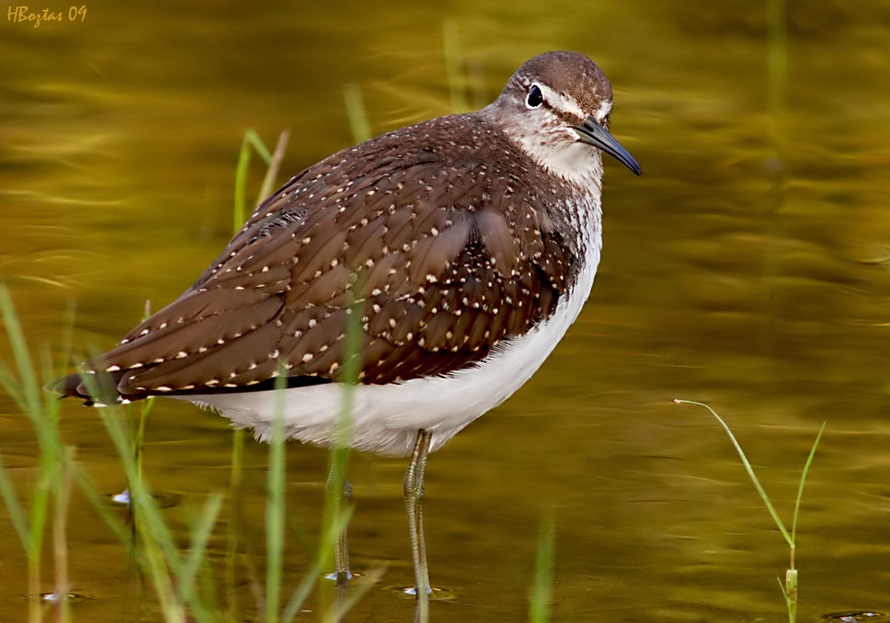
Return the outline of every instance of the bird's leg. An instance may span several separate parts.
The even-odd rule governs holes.
[[[338,536],[335,552],[335,562],[336,568],[335,573],[327,577],[336,581],[337,586],[346,586],[352,577],[349,567],[349,558],[346,526]],[[345,478],[343,474],[338,471],[341,467],[336,461],[331,468],[327,483],[329,499],[333,502],[338,499],[341,508],[348,506],[352,499],[352,489],[350,484]]]
[[[414,447],[409,465],[405,475],[403,491],[408,518],[415,578],[415,595],[418,602],[420,617],[425,621],[428,605],[428,595],[431,590],[429,580],[423,531],[422,512],[422,500],[424,492],[423,478],[432,435],[430,431],[420,430]]]

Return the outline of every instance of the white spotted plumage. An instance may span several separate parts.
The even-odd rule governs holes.
[[[554,314],[523,336],[501,342],[482,362],[446,375],[414,379],[386,385],[355,385],[346,404],[344,388],[337,383],[285,389],[254,392],[176,397],[219,412],[240,428],[253,429],[258,439],[269,441],[274,417],[283,417],[287,437],[318,445],[332,444],[346,405],[351,404],[349,435],[348,443],[352,448],[393,456],[410,455],[419,428],[432,432],[430,451],[437,450],[470,423],[503,402],[531,378],[551,353],[579,314],[591,291],[602,250],[600,193],[585,193],[571,201],[579,245],[586,250],[585,262],[577,281],[558,306]]]
[[[280,403],[289,436],[316,444],[331,443],[343,391],[340,381],[352,269],[365,267],[360,323],[365,353],[354,394],[354,447],[392,455],[409,453],[419,430],[432,432],[431,449],[437,449],[469,423],[507,398],[533,375],[577,317],[593,283],[601,249],[601,150],[623,152],[604,129],[611,109],[611,86],[596,66],[580,55],[556,53],[533,59],[514,74],[498,100],[478,113],[450,116],[401,130],[341,152],[295,177],[260,208],[191,290],[133,331],[107,357],[104,368],[115,377],[120,400],[162,394],[211,407],[266,439]],[[270,387],[282,369],[292,384],[280,397]],[[66,380],[64,393],[88,397],[74,374]]]

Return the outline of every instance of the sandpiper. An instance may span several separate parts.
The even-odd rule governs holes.
[[[579,53],[550,52],[531,59],[516,71],[497,100],[478,112],[442,117],[391,132],[335,154],[299,173],[262,203],[225,250],[183,295],[132,330],[114,349],[85,363],[81,372],[59,380],[54,389],[92,404],[165,395],[212,408],[268,441],[274,417],[283,417],[288,437],[315,444],[332,444],[349,356],[357,371],[350,445],[356,449],[411,458],[404,482],[417,596],[425,600],[429,587],[420,508],[426,457],[478,417],[504,401],[532,376],[573,323],[590,293],[600,256],[602,152],[610,155],[639,175],[639,164],[607,131],[613,96],[610,82],[596,64]],[[110,378],[111,395],[91,396],[85,376],[100,373]],[[353,353],[346,346],[351,321],[360,335]],[[349,577],[349,571],[338,556],[338,578]]]

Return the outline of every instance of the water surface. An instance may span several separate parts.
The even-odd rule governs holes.
[[[437,8],[416,3],[223,3],[213,10],[172,2],[129,5],[89,0],[84,20],[31,24],[0,22],[0,278],[8,284],[32,344],[61,344],[70,303],[77,303],[73,342],[84,349],[109,347],[139,320],[147,298],[156,307],[171,301],[197,277],[229,239],[234,169],[243,132],[254,127],[269,144],[286,127],[292,136],[284,167],[286,176],[353,142],[344,106],[344,85],[362,91],[374,133],[492,100],[517,65],[545,49],[575,49],[601,64],[616,88],[612,130],[644,167],[642,179],[608,161],[605,185],[605,248],[592,299],[547,364],[512,400],[474,424],[430,459],[425,512],[433,583],[450,589],[452,599],[433,605],[433,620],[524,620],[542,508],[554,507],[557,523],[554,616],[565,621],[786,621],[776,576],[783,574],[788,553],[724,434],[704,410],[673,405],[673,397],[708,401],[730,422],[784,516],[789,520],[800,469],[819,426],[828,424],[804,497],[799,530],[801,621],[844,610],[888,611],[890,459],[887,450],[890,193],[890,8],[881,2],[789,4],[783,20],[770,22],[767,5],[743,2],[447,3]],[[349,471],[358,506],[351,526],[355,568],[388,566],[382,583],[362,600],[350,620],[410,621],[411,603],[389,588],[411,582],[410,557],[401,500],[402,461],[354,454]],[[228,487],[231,435],[225,420],[188,406],[160,401],[148,432],[144,467],[152,483],[175,502],[167,518],[182,533],[207,494]],[[74,498],[69,529],[71,572],[76,591],[90,597],[74,607],[75,621],[158,620],[156,605],[119,544],[82,498]],[[290,521],[307,542],[291,539],[285,583],[293,587],[302,575],[320,522],[327,453],[294,443],[288,455]],[[64,406],[63,434],[102,491],[123,489],[123,470],[95,414],[72,403]],[[37,438],[9,399],[0,398],[0,452],[23,491],[32,482]],[[0,508],[0,619],[21,620],[25,611],[24,553]],[[242,509],[260,563],[266,448],[248,443]],[[448,57],[456,32],[460,78],[449,80]],[[246,582],[236,591],[249,619],[255,602]],[[221,525],[212,556],[225,562],[225,528]]]

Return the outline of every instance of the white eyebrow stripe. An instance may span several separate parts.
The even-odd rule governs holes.
[[[595,119],[599,122],[602,122],[611,111],[612,109],[612,102],[608,100],[604,100],[601,104],[600,107],[594,114]]]
[[[574,100],[568,99],[561,94],[544,84],[536,83],[543,92],[545,101],[550,103],[551,107],[558,111],[568,113],[582,119],[587,117],[587,115]]]

